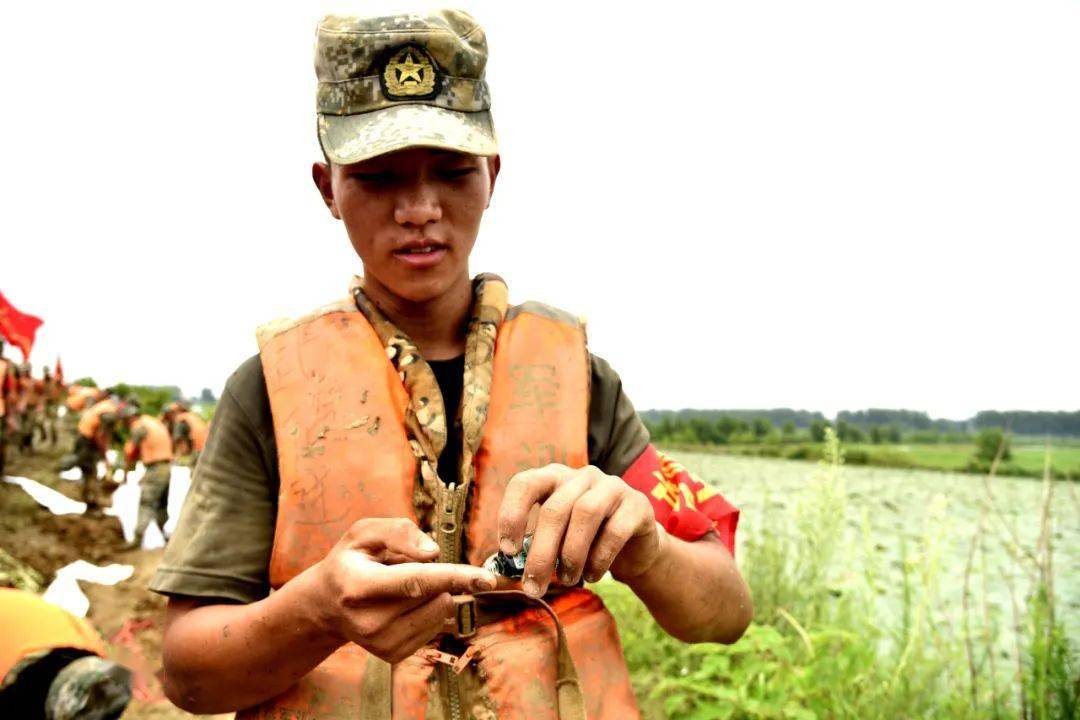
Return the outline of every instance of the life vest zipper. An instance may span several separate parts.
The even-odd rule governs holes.
[[[450,483],[441,488],[437,505],[437,539],[440,549],[439,561],[447,563],[460,563],[463,531],[463,519],[468,487],[467,483]],[[460,678],[449,665],[440,665],[438,671],[438,680],[451,720],[464,720],[461,708],[462,703]]]

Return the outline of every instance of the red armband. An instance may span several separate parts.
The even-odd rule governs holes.
[[[623,475],[624,481],[647,496],[651,501],[657,520],[671,535],[687,541],[696,541],[713,529],[723,543],[734,555],[735,535],[740,511],[726,501],[720,493],[702,482],[686,470],[684,466],[656,450],[650,443]]]

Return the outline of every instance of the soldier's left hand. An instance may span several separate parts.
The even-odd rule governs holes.
[[[524,591],[535,597],[543,596],[552,582],[573,586],[583,578],[589,581],[597,581],[610,569],[616,578],[626,580],[650,569],[659,556],[665,533],[657,523],[649,499],[617,477],[611,476],[592,466],[573,469],[558,463],[517,473],[509,482],[499,512],[500,549],[506,554],[516,554],[521,549],[532,508],[540,505],[522,581]],[[558,577],[554,577],[558,559]]]

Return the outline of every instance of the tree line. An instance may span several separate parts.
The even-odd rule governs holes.
[[[662,415],[656,421],[643,414],[643,420],[653,440],[657,442],[702,445],[715,445],[805,441],[824,442],[827,428],[834,426],[822,417],[814,418],[804,427],[799,427],[794,420],[788,420],[777,427],[768,417],[760,416],[747,419],[720,414],[714,418],[703,416],[694,416],[682,418],[672,414]],[[864,428],[839,420],[834,427],[841,442],[854,443],[901,443],[905,435],[897,424]],[[923,441],[938,442],[945,439],[941,438]]]
[[[700,444],[718,444],[760,442],[770,439],[809,439],[818,443],[823,439],[825,426],[834,426],[840,439],[845,442],[897,443],[905,440],[914,443],[967,442],[979,431],[991,428],[1007,429],[1013,435],[1080,437],[1080,412],[1020,411],[982,411],[966,421],[932,418],[925,412],[901,409],[870,409],[854,411],[842,410],[832,423],[820,412],[780,408],[759,410],[647,410],[639,414],[656,440]]]

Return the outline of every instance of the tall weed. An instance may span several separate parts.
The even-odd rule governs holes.
[[[626,586],[606,580],[595,587],[616,615],[636,690],[647,718],[787,718],[805,720],[816,718],[984,718],[1020,715],[1037,720],[1077,717],[1078,682],[1074,655],[1060,622],[1054,619],[1049,515],[1045,512],[1039,549],[1013,558],[1042,558],[1042,570],[1027,571],[1026,577],[1041,578],[1019,622],[1016,674],[997,658],[1003,621],[987,609],[986,594],[986,537],[973,539],[965,588],[962,628],[956,625],[956,608],[945,607],[938,596],[941,583],[959,581],[944,574],[940,563],[943,539],[951,530],[946,499],[938,495],[927,509],[921,534],[914,541],[902,541],[900,587],[889,589],[867,516],[849,519],[843,471],[843,450],[830,428],[822,461],[799,496],[767,499],[752,528],[744,525],[740,564],[754,596],[756,617],[743,639],[733,645],[685,645],[665,635]],[[975,547],[981,546],[982,596],[974,603],[983,613],[970,612],[968,584],[975,565]],[[900,597],[899,610],[878,601],[887,589]]]

